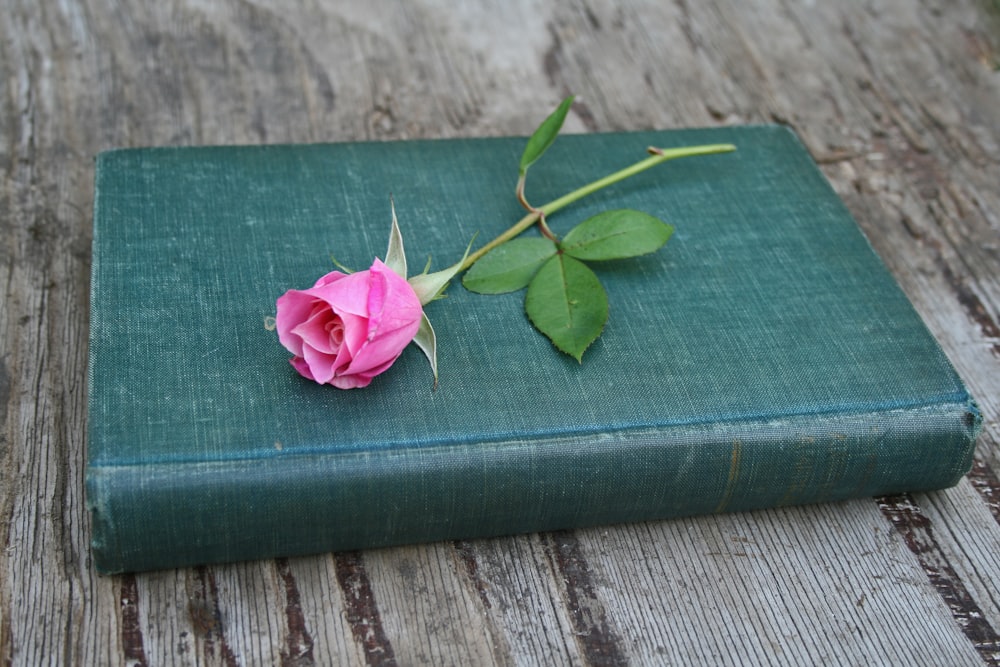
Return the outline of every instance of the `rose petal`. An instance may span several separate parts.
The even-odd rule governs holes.
[[[346,313],[368,317],[368,311],[367,307],[369,286],[369,271],[362,271],[344,276],[332,282],[309,289],[307,293],[328,303],[333,311],[342,315]]]
[[[381,262],[376,259],[368,273],[369,287],[366,306],[369,322],[368,340],[372,339],[380,326],[383,315],[384,303],[390,287],[385,274],[379,270]]]
[[[315,303],[315,298],[302,290],[289,290],[277,299],[275,323],[278,334],[279,340],[294,356],[302,356],[302,338],[291,330],[308,318]]]
[[[300,356],[296,356],[289,360],[291,364],[299,374],[308,379],[315,381],[315,379],[306,361]]]
[[[413,339],[419,326],[419,321],[415,327],[401,328],[389,333],[381,332],[375,340],[367,342],[353,357],[349,365],[345,368],[340,370],[341,373],[362,373],[394,362],[400,355],[402,351]]]
[[[298,335],[307,345],[327,354],[335,354],[339,351],[340,345],[333,347],[329,332],[329,325],[335,323],[343,327],[340,319],[324,302],[317,302],[309,316],[305,321],[292,329],[291,333]]]
[[[341,350],[343,351],[346,347],[346,353],[351,357],[359,351],[363,345],[368,340],[369,322],[367,317],[360,316],[347,313],[343,313],[340,318],[344,325],[344,341]]]
[[[379,261],[377,258],[373,263],[370,272],[372,276],[368,301],[368,316],[372,324],[369,325],[369,339],[385,331],[394,331],[401,328],[409,328],[415,321],[418,327],[423,311],[418,297],[407,281]]]
[[[317,280],[313,287],[320,287],[336,281],[348,275],[338,271],[333,271],[323,276]]]
[[[383,364],[359,373],[357,375],[366,376],[372,379],[386,370],[393,365],[400,355],[397,355],[396,357],[389,360]]]
[[[340,389],[349,389],[362,388],[368,386],[371,382],[374,376],[358,375],[347,375],[343,376],[336,376],[328,383]]]
[[[327,354],[320,351],[307,344],[303,345],[303,357],[310,370],[314,380],[321,384],[326,384],[336,375],[334,365],[337,358],[333,355]]]
[[[373,375],[385,370],[394,362],[417,333],[422,315],[422,308],[412,286],[376,258],[369,272],[368,306],[369,310],[367,340],[359,349],[352,350],[353,358],[347,367],[339,370],[341,374],[369,373]]]

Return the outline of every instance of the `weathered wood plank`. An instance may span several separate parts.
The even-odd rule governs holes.
[[[988,663],[1000,659],[1000,636],[984,613],[982,607],[973,594],[966,582],[962,580],[943,540],[938,537],[940,527],[935,525],[913,496],[905,495],[880,499],[880,506],[883,512],[897,528],[927,575],[929,582],[938,593],[973,646]]]
[[[322,558],[298,558],[288,560],[288,573],[298,592],[302,626],[296,633],[300,638],[298,643],[304,647],[298,664],[305,665],[311,664],[308,656],[320,665],[328,656],[339,656],[345,664],[364,664],[366,654],[363,644],[355,641],[350,627],[355,616],[340,587],[336,561],[332,558]],[[309,650],[309,640],[311,640],[311,654]],[[293,659],[289,664],[297,664]],[[289,627],[294,625],[289,621]]]
[[[678,662],[1000,664],[1000,589],[1000,483],[1000,151],[1000,20],[988,0],[797,3],[780,0],[589,3],[305,2],[291,8],[280,0],[50,3],[11,0],[0,15],[0,264],[5,287],[0,326],[0,659],[17,664],[162,664],[193,665],[353,663],[604,664]],[[972,475],[955,489],[936,494],[581,531],[116,577],[97,577],[89,565],[83,490],[87,311],[93,154],[106,147],[156,144],[243,143],[525,134],[568,91],[583,96],[566,126],[583,131],[778,121],[795,126],[978,399],[987,423]]]
[[[600,592],[625,631],[636,655],[648,658],[651,665],[660,662],[685,664],[700,658],[716,664],[816,664],[837,663],[966,664],[975,661],[976,653],[950,620],[951,614],[923,575],[913,570],[908,550],[871,502],[855,501],[836,505],[773,510],[712,518],[647,524],[642,531],[616,528],[582,533],[603,585]],[[660,620],[654,625],[645,620],[650,616]]]
[[[981,529],[990,522],[991,515],[988,507],[970,483],[963,482],[953,492],[945,494],[916,494],[915,498],[927,520],[927,525],[933,527],[937,544],[942,553],[942,560],[955,570],[957,579],[962,582],[975,606],[976,613],[980,614],[993,630],[992,639],[996,644],[995,650],[1000,651],[1000,583],[996,575],[1000,570],[1000,533]]]
[[[381,550],[365,553],[364,561],[372,583],[372,589],[382,614],[382,623],[400,664],[490,664],[497,661],[495,650],[501,648],[493,634],[499,629],[488,623],[481,610],[477,592],[462,580],[454,559],[450,542],[432,545]],[[504,651],[498,655],[503,661]]]
[[[583,661],[574,628],[563,602],[559,589],[560,583],[549,566],[539,536],[456,543],[455,548],[457,558],[481,600],[481,607],[492,625],[503,630],[507,653],[515,664],[527,664],[532,656],[549,656],[553,664],[579,664]]]

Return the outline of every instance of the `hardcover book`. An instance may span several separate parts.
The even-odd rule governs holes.
[[[99,154],[96,168],[89,372],[89,438],[86,480],[95,567],[107,573],[559,529],[936,489],[953,485],[969,468],[981,419],[973,401],[936,342],[794,134],[780,126],[562,136],[532,172],[530,201],[545,202],[644,157],[645,148],[733,142],[737,152],[670,162],[591,195],[547,220],[557,235],[600,210],[631,207],[661,218],[677,229],[667,246],[638,260],[594,264],[612,304],[608,323],[581,363],[561,353],[526,323],[522,293],[483,297],[455,283],[427,311],[437,333],[440,383],[436,390],[423,353],[411,344],[392,368],[363,389],[339,390],[297,375],[267,322],[284,290],[309,287],[337,261],[360,270],[385,253],[392,195],[412,266],[421,266],[430,252],[435,270],[457,261],[474,235],[483,243],[523,216],[513,192],[523,139],[505,138],[310,145],[126,149]]]

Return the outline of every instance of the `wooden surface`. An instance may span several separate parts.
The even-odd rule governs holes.
[[[4,0],[0,5],[0,277],[4,284],[0,331],[0,661],[16,664],[244,665],[379,664],[1000,664],[1000,21],[995,0],[872,0],[868,2],[798,2],[787,0],[661,0],[575,4],[550,0],[368,2],[212,0]],[[88,558],[89,521],[83,498],[89,262],[94,154],[110,147],[525,134],[566,93],[582,95],[566,126],[577,132],[777,121],[796,128],[981,403],[986,423],[973,470],[955,489],[937,493],[636,525],[114,577],[97,577]]]

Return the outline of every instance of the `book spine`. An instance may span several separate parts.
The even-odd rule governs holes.
[[[971,401],[860,413],[798,416],[781,419],[695,424],[534,440],[387,448],[381,452],[297,455],[287,450],[269,459],[89,467],[87,479],[88,504],[93,514],[93,551],[97,569],[105,574],[463,538],[472,538],[838,500],[908,491],[924,491],[953,486],[969,468],[981,419]]]

